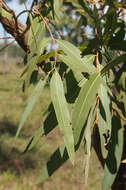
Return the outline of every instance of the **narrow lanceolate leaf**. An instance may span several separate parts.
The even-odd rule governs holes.
[[[100,74],[96,73],[95,73],[91,75],[90,76],[89,80],[86,81],[83,87],[82,87],[76,102],[75,103],[74,109],[72,115],[72,124],[74,128],[74,142],[76,146],[78,144],[80,135],[84,125],[86,122],[89,111],[94,102],[96,98],[96,95],[98,91],[101,81],[101,79]]]
[[[96,55],[90,54],[92,55],[87,55],[82,58],[83,63],[87,65],[89,69],[93,72],[96,72],[96,67],[93,65]]]
[[[90,62],[94,63],[93,62],[94,59],[91,59],[95,56],[93,55],[92,54],[92,58],[88,56],[88,57],[84,59],[84,57],[82,60],[81,55],[81,53],[79,49],[72,44],[64,40],[57,40],[57,41],[61,48],[63,50],[66,55],[59,55],[59,58],[74,71],[84,72],[88,72],[89,73],[94,71],[94,68],[92,64],[87,64]]]
[[[106,158],[107,156],[108,151],[107,151],[106,147],[110,139],[111,135],[111,104],[109,94],[108,96],[106,88],[102,85],[101,84],[99,92],[100,102],[99,119],[98,125],[99,125],[98,129],[99,129],[101,144],[101,149],[103,158]]]
[[[113,94],[111,90],[105,81],[104,82],[103,78],[101,82],[102,84],[105,88],[111,97],[113,97]]]
[[[68,152],[65,145],[61,145],[51,156],[49,160],[48,160],[46,164],[42,170],[39,176],[36,181],[36,185],[37,184],[41,182],[44,182],[46,180],[64,164],[64,162],[66,162],[69,158]],[[89,120],[89,122],[92,126],[92,123],[94,120],[95,113],[94,112],[92,116]],[[75,146],[75,151],[77,151],[79,147],[80,146]],[[49,118],[49,123],[51,120],[51,118]],[[45,125],[45,130],[47,126],[48,128],[48,123],[46,127]],[[93,112],[93,109],[92,110]],[[88,136],[87,137],[88,139]],[[89,146],[90,148],[90,145]]]
[[[63,0],[54,0],[54,8],[56,19],[56,20],[60,20],[61,18],[61,9],[63,2]]]
[[[52,104],[53,103],[51,103],[48,108],[48,113],[42,125],[42,127],[38,129],[34,135],[30,140],[27,146],[24,151],[25,152],[29,151],[30,150],[35,146],[39,139],[39,138],[47,135],[58,125],[55,113],[54,108]]]
[[[40,21],[39,17],[37,17],[33,19],[31,15],[29,16],[31,24],[29,35],[28,42],[29,47],[30,45],[30,51],[31,53],[35,53],[39,52],[37,50],[39,45],[43,39],[44,38],[45,30],[45,26],[43,22],[40,22]]]
[[[60,76],[56,70],[53,75],[50,83],[51,95],[52,100],[56,114],[60,129],[64,132],[64,140],[68,153],[69,156],[72,163],[74,163],[74,141],[72,128],[71,123],[70,115],[68,109],[66,100],[64,94],[63,84]]]
[[[109,144],[108,145],[108,154],[107,158],[105,162],[104,171],[104,177],[102,186],[102,190],[109,190],[114,182],[115,178],[116,178],[121,161],[123,149],[123,135],[124,137],[123,130],[123,126],[121,125],[121,121],[119,117],[115,116],[113,116],[112,121],[112,131],[111,140]]]
[[[42,127],[38,129],[33,137],[32,137],[24,151],[25,154],[26,152],[31,150],[37,143],[40,137],[44,135],[44,131],[43,126]]]
[[[37,64],[43,62],[45,60],[55,56],[55,51],[53,50],[50,52],[40,56],[38,59]],[[62,53],[62,50],[58,50],[58,53]]]
[[[33,18],[31,13],[30,15],[29,13],[29,17],[31,25],[29,32],[28,43],[28,44],[30,47],[32,43],[33,46],[33,42],[36,43],[35,41],[37,40],[35,39],[36,37],[37,32],[42,23],[40,23],[39,18],[40,17]],[[43,26],[41,29],[43,30]],[[37,47],[37,44],[36,45]]]
[[[37,183],[43,182],[44,181],[48,179],[57,169],[63,165],[65,161],[69,159],[68,153],[67,149],[65,145],[63,145],[57,149],[52,155],[46,165],[41,172],[36,182]],[[90,110],[90,107],[93,105],[92,100],[93,100],[95,99],[100,81],[99,82],[100,78],[99,74],[95,73],[95,75],[94,73],[88,81],[87,79],[86,86],[85,86],[85,84],[82,88],[84,91],[84,86],[87,88],[86,89],[85,95],[86,93],[89,89],[89,88],[91,85],[91,84],[95,87],[93,88],[92,86],[90,91],[89,94],[87,92],[87,96],[91,93],[91,94],[95,94],[94,97],[95,98],[90,98],[90,99],[92,102],[91,103],[89,102],[89,104],[90,104],[88,109]],[[75,132],[74,135],[75,140],[78,137],[79,140],[79,135],[77,136]],[[79,147],[80,146],[75,146],[75,152]],[[87,110],[85,110],[85,112],[87,111],[87,116],[89,111]],[[88,102],[85,102],[86,105],[86,103],[88,104]],[[83,102],[85,98],[84,98],[82,102]],[[77,117],[79,116],[77,116],[76,119],[78,119]],[[88,117],[86,116],[86,117],[84,116],[86,118]],[[78,125],[77,128],[79,127]],[[87,101],[87,98],[86,99]],[[58,120],[58,117],[57,118]]]
[[[37,53],[35,52],[33,52],[37,54],[33,55],[32,51],[31,54],[28,54],[27,59],[29,63],[30,64],[26,67],[21,76],[24,76],[25,73],[27,75],[23,78],[26,80],[30,80],[28,79],[30,78],[33,71],[35,67],[35,65],[39,62],[37,62],[40,55],[44,50],[46,46],[50,43],[51,39],[49,38],[44,38],[46,39],[42,39],[39,44],[38,47],[38,49],[36,49]]]
[[[61,145],[51,156],[42,170],[37,180],[36,179],[36,183],[38,183],[42,182],[46,180],[59,168],[63,165],[65,161],[69,159],[68,151],[67,150],[65,145]],[[95,118],[95,112],[93,112],[94,108],[94,105],[91,112],[90,111],[91,115],[90,118],[88,121],[88,125],[92,126],[93,122]],[[45,124],[45,130],[46,130],[48,126],[48,122],[51,123],[52,120],[52,124],[53,123],[52,116],[51,118],[50,116],[48,121],[46,126]],[[86,177],[85,181],[87,179],[88,175],[88,165],[85,172],[86,172]],[[75,146],[75,151],[77,151],[79,147],[80,146]],[[86,137],[88,140],[88,135],[90,135],[90,132],[88,132]],[[90,147],[90,142],[88,143],[89,147]],[[87,161],[88,163],[88,159],[87,157]],[[50,123],[50,128],[51,126],[51,125]],[[53,111],[52,113],[54,113]]]
[[[84,134],[85,138],[86,151],[85,160],[85,187],[87,186],[88,178],[89,168],[90,162],[91,150],[90,152],[91,148],[91,128],[95,119],[95,116],[94,105],[91,110],[88,118],[87,125],[85,131],[85,136]]]
[[[18,128],[16,135],[17,136],[19,135],[20,131],[24,124],[26,120],[33,108],[36,102],[40,96],[41,94],[41,92],[46,82],[46,78],[43,82],[41,79],[33,91],[31,96],[30,97],[27,105],[24,112]]]
[[[108,72],[108,70],[119,64],[124,62],[126,59],[126,54],[122,54],[124,55],[121,55],[108,63],[101,71],[102,76],[103,75],[107,72]]]

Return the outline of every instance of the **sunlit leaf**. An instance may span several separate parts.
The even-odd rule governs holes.
[[[90,76],[89,80],[86,81],[83,87],[82,87],[76,102],[75,103],[74,109],[72,115],[72,124],[74,128],[74,137],[75,145],[79,142],[79,138],[83,127],[87,119],[88,114],[90,109],[94,102],[96,98],[96,95],[98,91],[101,81],[101,79],[100,74],[96,73],[95,73],[91,75]]]
[[[60,21],[61,17],[61,10],[63,2],[63,0],[54,0],[54,10],[56,18],[56,21]]]
[[[54,109],[53,104],[51,103],[48,108],[48,110],[46,114],[47,115],[42,125],[42,127],[37,130],[35,134],[30,140],[27,146],[24,151],[25,152],[26,152],[30,150],[35,146],[41,136],[42,137],[48,135],[58,124]]]
[[[31,54],[36,53],[38,53],[39,47],[38,47],[42,40],[43,40],[45,33],[45,26],[43,22],[41,21],[40,21],[39,17],[37,17],[33,18],[31,14],[29,16],[31,24],[29,35],[28,42],[29,47],[30,45],[30,50]]]
[[[84,171],[85,175],[85,188],[87,185],[88,180],[89,168],[90,164],[91,148],[91,128],[95,119],[95,116],[94,105],[91,110],[88,118],[87,125],[85,131],[84,138],[85,136],[85,144],[83,145],[86,145],[86,149],[85,160],[85,173]]]
[[[40,63],[47,59],[48,59],[55,56],[55,51],[52,51],[50,52],[40,56],[38,59],[37,63]],[[62,50],[59,50],[58,53],[62,53]]]
[[[99,117],[97,118],[99,118],[98,122],[99,128],[98,126],[100,136],[101,144],[101,149],[103,158],[106,158],[107,156],[108,151],[107,151],[106,147],[110,139],[111,135],[111,116],[112,118],[111,111],[111,103],[109,95],[108,96],[107,91],[103,85],[101,85],[99,90],[100,104],[99,113]]]
[[[68,161],[69,155],[68,157],[67,148],[66,150],[65,145],[63,145],[55,151],[50,158],[46,165],[43,169],[38,178],[36,182],[37,183],[43,182],[45,180],[49,178],[49,176],[51,176],[67,159]],[[96,73],[91,76],[91,78],[87,81],[86,88],[87,88],[91,85],[92,85],[90,90],[88,89],[91,93],[93,90],[93,98],[90,97],[91,102],[92,101],[89,106],[90,108],[94,99],[95,101],[95,98],[97,93],[98,87],[99,89],[100,81],[101,79],[99,74],[97,73]],[[79,136],[76,135],[76,133],[74,133],[74,138],[78,138],[79,140]],[[80,146],[75,146],[75,152],[79,147]],[[82,87],[83,89],[84,91],[84,87]],[[87,112],[89,112],[88,109]],[[88,97],[88,92],[87,95]],[[85,100],[84,98],[83,101]],[[87,114],[88,116],[88,113]]]
[[[87,57],[85,56],[82,60],[81,55],[81,53],[79,49],[72,44],[64,40],[57,40],[58,43],[63,51],[64,51],[65,55],[60,55],[60,54],[58,55],[61,60],[70,67],[73,71],[86,72],[93,72],[95,69],[91,63],[93,63],[95,56],[93,55],[91,55]]]
[[[113,94],[110,88],[104,80],[102,78],[101,82],[102,84],[105,88],[111,97],[113,97]]]
[[[103,75],[107,72],[110,71],[108,70],[119,64],[124,62],[126,59],[126,54],[123,54],[121,55],[108,63],[101,71],[102,76]]]
[[[106,158],[104,169],[104,177],[102,186],[102,190],[109,190],[111,187],[117,175],[118,171],[121,161],[123,149],[123,136],[124,136],[123,132],[123,128],[121,124],[120,118],[116,117],[118,116],[113,116],[112,121],[112,131],[111,140],[107,147],[109,152],[108,153],[107,160]]]
[[[56,114],[60,129],[64,132],[64,140],[68,153],[69,157],[73,164],[74,162],[74,141],[72,128],[70,115],[69,112],[67,105],[67,104],[64,93],[63,84],[60,76],[57,71],[55,71],[52,77],[50,84],[51,93],[51,97],[54,107]]]
[[[36,102],[40,96],[41,94],[42,89],[43,89],[46,82],[46,78],[44,81],[40,80],[37,85],[34,89],[31,96],[30,97],[27,105],[24,112],[18,128],[16,135],[16,137],[19,135],[20,131],[24,124],[27,118],[31,112]]]
[[[37,64],[38,59],[40,55],[44,50],[47,45],[51,42],[51,39],[50,38],[46,38],[41,40],[39,46],[38,44],[38,49],[36,51],[38,52],[34,55],[28,55],[27,60],[28,58],[29,65],[26,67],[21,76],[24,76],[24,74],[27,74],[25,80],[28,80],[30,77],[34,69],[36,64]]]

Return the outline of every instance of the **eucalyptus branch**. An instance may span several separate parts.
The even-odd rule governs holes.
[[[29,26],[28,28],[27,25],[25,25],[21,24],[17,17],[16,16],[13,10],[11,10],[3,0],[0,0],[0,9],[2,9],[11,15],[11,18],[9,18],[4,15],[0,14],[0,21],[6,31],[13,36],[19,45],[27,52],[29,51],[29,47],[27,43],[29,30]]]

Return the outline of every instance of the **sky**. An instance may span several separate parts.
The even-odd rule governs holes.
[[[25,9],[25,8],[24,4],[20,4],[19,5],[18,0],[13,0],[10,2],[6,4],[11,8],[9,9],[11,9],[15,11],[16,15],[18,15],[21,11]],[[22,14],[19,18],[19,20],[22,21],[20,22],[24,24],[26,20],[26,14]],[[0,37],[3,37],[4,35],[4,31],[2,26],[0,23]],[[27,3],[27,7],[29,8],[31,4],[31,0],[28,0]],[[8,33],[7,36],[9,36]]]

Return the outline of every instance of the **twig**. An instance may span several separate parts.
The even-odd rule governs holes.
[[[38,9],[36,8],[38,7],[34,7],[34,13],[39,15],[43,21],[47,28],[49,32],[53,42],[55,52],[54,63],[54,68],[56,69],[57,53],[56,42],[56,41],[54,37],[48,24],[46,20],[42,15]]]
[[[2,36],[4,37],[0,37],[0,40],[5,39],[14,39],[14,37]]]
[[[112,107],[113,110],[116,111],[116,112],[123,121],[126,122],[126,119],[120,112],[116,107]]]
[[[96,105],[96,124],[98,124],[99,116],[98,118],[99,112],[99,89],[98,92]],[[97,50],[96,59],[96,68],[99,73],[99,59],[98,58],[99,54]]]
[[[63,39],[63,35],[62,32],[59,31],[56,25],[52,23],[49,19],[45,17],[45,18],[49,24],[51,24],[59,35],[61,39]]]
[[[16,17],[17,18],[23,14],[27,12],[29,12],[30,14],[31,10],[23,10],[23,11],[19,13]]]

